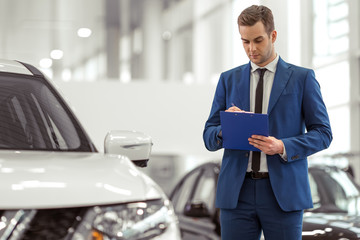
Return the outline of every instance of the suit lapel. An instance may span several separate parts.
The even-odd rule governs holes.
[[[244,66],[244,68],[240,68],[236,75],[236,81],[238,82],[237,87],[237,93],[236,100],[237,98],[237,103],[233,103],[241,109],[246,111],[250,111],[250,68],[251,70],[250,63]]]
[[[268,110],[268,112],[269,116],[271,112],[286,86],[289,80],[292,73],[292,71],[287,63],[285,62],[280,58],[279,59],[276,71],[275,73],[274,80],[270,96]]]

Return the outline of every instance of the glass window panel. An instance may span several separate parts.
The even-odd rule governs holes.
[[[329,155],[341,152],[349,152],[350,150],[350,111],[349,106],[345,106],[332,109],[328,109],[328,112],[330,120],[333,136],[333,141],[328,149],[321,152],[323,154],[329,154]]]
[[[317,56],[326,56],[328,55],[328,51],[329,39],[325,36],[327,36],[327,29],[323,27],[323,25],[319,22],[315,22],[314,25],[314,55]]]
[[[344,2],[343,3],[333,6],[332,5],[329,9],[329,20],[332,21],[337,21],[348,16],[349,13],[348,4]]]
[[[345,0],[328,0],[328,1],[331,5],[335,5],[341,3],[345,2],[343,1]]]
[[[336,55],[345,52],[349,50],[349,37],[348,35],[350,30],[348,17],[349,15],[349,7],[348,2],[342,1],[338,1],[336,2],[328,0],[313,0],[314,18],[313,30],[314,42],[313,40],[314,48],[313,46],[314,52],[313,63],[316,65],[325,63],[327,57]]]
[[[347,60],[342,62],[314,70],[316,71],[316,77],[320,84],[324,100],[328,108],[336,106],[343,104],[347,104],[349,101],[350,76],[349,71],[349,64]]]
[[[326,56],[328,52],[328,46],[329,38],[326,36],[328,35],[327,28],[327,10],[326,12],[327,6],[326,1],[321,1],[315,0],[314,2],[313,0],[314,10],[314,16],[315,14],[313,27],[314,29],[314,52],[315,56]]]
[[[346,152],[350,150],[350,123],[349,96],[350,83],[349,64],[348,60],[339,63],[330,65],[316,70],[316,76],[320,84],[324,101],[328,109],[329,116],[333,134],[333,140],[329,149],[322,152],[322,154],[328,154],[342,152]]]
[[[345,37],[338,38],[331,41],[329,46],[330,52],[331,55],[335,55],[340,53],[345,52],[349,50],[349,40],[348,36],[343,36]]]
[[[347,19],[345,19],[334,23],[331,23],[329,26],[329,37],[331,38],[335,38],[349,33],[349,24]]]

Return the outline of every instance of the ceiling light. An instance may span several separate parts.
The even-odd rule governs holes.
[[[78,36],[84,38],[90,37],[91,33],[92,33],[91,29],[87,28],[79,28],[77,32]]]
[[[50,54],[50,55],[52,59],[61,59],[63,56],[63,52],[62,50],[54,49],[56,50],[52,50]]]
[[[171,40],[172,37],[172,33],[169,31],[164,31],[162,35],[163,40],[167,41]]]
[[[39,64],[41,68],[50,68],[52,65],[52,60],[48,58],[44,58],[40,60]]]

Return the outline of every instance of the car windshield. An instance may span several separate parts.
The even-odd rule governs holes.
[[[61,99],[46,81],[38,77],[12,74],[0,75],[0,149],[39,150],[64,151],[94,151],[94,149],[84,132]]]
[[[310,184],[311,188],[314,207],[311,211],[318,212],[342,212],[350,214],[355,215],[360,213],[360,192],[359,188],[346,172],[345,172],[333,167],[326,167],[322,168],[313,168],[309,169],[309,174]]]

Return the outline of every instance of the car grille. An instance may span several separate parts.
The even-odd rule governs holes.
[[[63,240],[71,239],[72,234],[86,212],[88,208],[65,208],[61,209],[52,209],[30,210],[12,210],[0,211],[0,239],[17,240]]]

